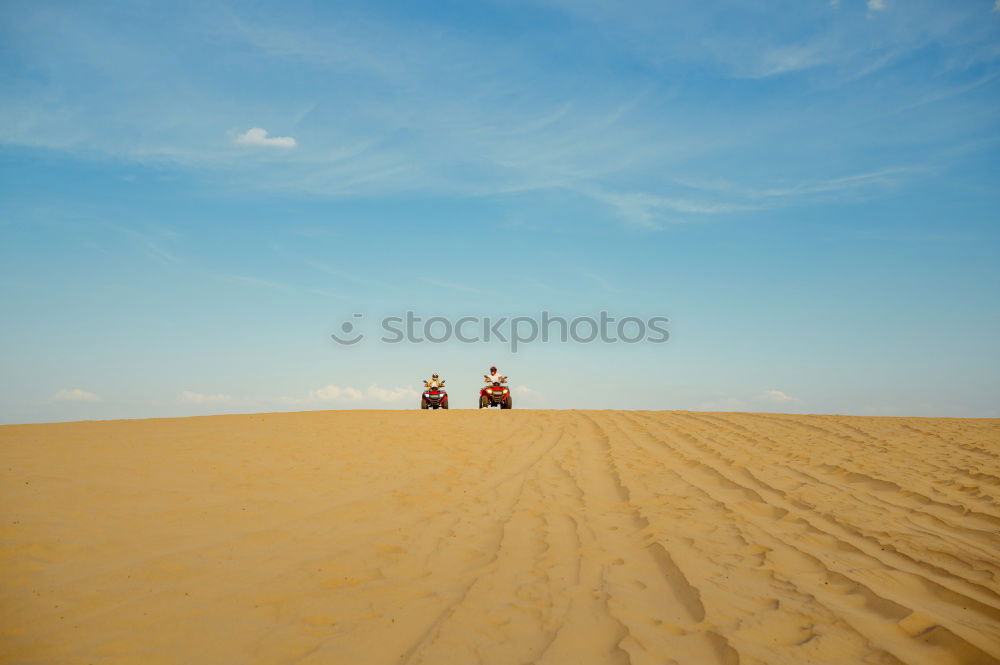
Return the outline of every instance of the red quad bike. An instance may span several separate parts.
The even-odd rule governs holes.
[[[512,402],[509,387],[498,382],[491,382],[493,383],[482,388],[480,392],[480,397],[479,408],[483,408],[499,406],[502,409],[512,409]],[[484,374],[484,378],[487,378]]]
[[[421,409],[436,409],[440,408],[445,409],[449,409],[448,397],[447,392],[442,388],[435,387],[433,388],[425,388],[421,398]]]

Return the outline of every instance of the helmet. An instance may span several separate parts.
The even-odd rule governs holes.
[[[497,367],[495,366],[491,366],[490,368],[490,372],[492,373],[496,373],[497,371]]]
[[[432,374],[432,376],[433,379],[438,379],[439,377],[440,376],[436,373]]]

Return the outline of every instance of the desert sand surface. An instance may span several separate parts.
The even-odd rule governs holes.
[[[887,418],[676,412],[552,411],[347,411],[1,426],[2,486],[0,497],[0,663],[361,664],[680,663],[687,664],[997,663],[1000,652],[1000,420]]]

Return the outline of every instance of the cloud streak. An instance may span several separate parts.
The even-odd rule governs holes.
[[[245,132],[236,136],[235,141],[238,145],[245,146],[286,149],[295,148],[297,144],[296,140],[292,137],[270,137],[267,131],[261,128],[251,128]]]
[[[220,393],[214,394],[206,394],[190,391],[184,391],[178,395],[177,402],[184,404],[218,404],[227,403],[233,401],[232,396]]]
[[[417,403],[420,393],[413,389],[397,387],[391,388],[384,388],[374,384],[370,385],[366,391],[353,387],[330,384],[313,390],[301,397],[282,397],[277,401],[284,406],[304,406],[321,407],[325,406],[354,408],[361,407],[386,407],[397,408],[402,405],[411,407]]]
[[[738,397],[722,395],[715,395],[712,399],[699,403],[697,409],[711,411],[734,411],[749,412],[762,410],[767,411],[779,408],[787,409],[802,403],[802,400],[777,389],[769,389],[751,397]]]
[[[913,114],[923,99],[940,99],[940,91],[967,85],[961,68],[996,60],[989,32],[963,14],[918,8],[910,12],[886,11],[879,21],[865,21],[863,8],[815,6],[796,12],[771,12],[739,3],[710,9],[696,3],[649,4],[640,12],[621,11],[612,4],[550,1],[587,40],[610,45],[621,72],[588,66],[587,60],[572,68],[548,55],[548,38],[526,37],[515,50],[502,34],[471,35],[457,25],[435,24],[433,41],[407,22],[335,14],[316,22],[290,12],[273,21],[260,14],[216,11],[193,32],[213,54],[236,53],[250,65],[220,85],[179,70],[163,72],[169,82],[185,84],[184,104],[145,82],[154,55],[192,16],[130,37],[102,18],[67,9],[23,16],[27,37],[16,43],[22,60],[44,63],[45,78],[24,77],[23,89],[0,106],[0,141],[104,154],[207,170],[230,184],[338,198],[413,194],[509,198],[557,192],[602,202],[605,218],[652,230],[674,222],[733,216],[826,193],[861,189],[861,183],[835,182],[846,164],[866,174],[884,174],[901,160],[876,146],[886,130],[885,99]],[[885,76],[875,92],[866,83],[932,43],[949,47],[956,77]],[[322,88],[288,82],[279,101],[261,93],[258,64],[277,74],[308,69],[328,83]],[[938,125],[919,122],[907,145],[930,165],[941,158]],[[750,195],[704,190],[699,197],[670,186],[681,178],[724,178]],[[78,99],[63,96],[78,77],[77,61],[107,76],[94,81],[94,92]],[[886,177],[868,179],[863,186],[873,193],[914,175],[902,169]],[[967,133],[974,136],[990,123],[973,107]],[[138,100],[122,100],[107,81],[126,81]],[[296,136],[273,136],[262,126],[274,123],[294,129]],[[262,158],[250,160],[232,145],[256,151]],[[697,85],[684,77],[692,64],[699,72]],[[886,9],[883,0],[871,0],[869,12]],[[691,44],[691,34],[708,35],[704,44]],[[256,124],[224,141],[227,131]],[[958,114],[948,126],[964,125]]]
[[[768,402],[781,403],[795,403],[800,402],[800,400],[787,394],[782,391],[774,389],[770,389],[765,391],[758,399]]]
[[[71,389],[61,389],[53,395],[52,400],[58,402],[95,402],[102,401],[102,398],[97,394],[77,388]]]

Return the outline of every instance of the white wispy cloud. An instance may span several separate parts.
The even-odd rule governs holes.
[[[262,287],[278,291],[291,292],[298,290],[297,288],[277,281],[253,276],[228,273],[224,273],[212,272],[212,276],[222,281],[237,284],[243,284],[258,287]]]
[[[229,395],[220,393],[212,394],[206,394],[190,391],[183,391],[178,395],[177,402],[185,404],[217,404],[230,402],[234,399]]]
[[[381,290],[392,291],[400,290],[398,285],[376,279],[367,274],[363,276],[349,270],[335,267],[327,263],[310,258],[303,255],[288,251],[280,247],[274,247],[275,251],[279,254],[296,260],[315,270],[332,276],[342,281],[367,288],[376,288]]]
[[[279,281],[258,276],[224,272],[206,267],[179,254],[164,244],[178,241],[176,233],[170,232],[170,237],[166,237],[169,230],[154,227],[149,229],[131,228],[125,225],[112,223],[105,226],[133,239],[150,258],[166,266],[183,269],[195,274],[222,282],[288,293],[303,291],[321,294],[328,297],[341,298],[339,294],[332,293],[327,290],[314,287],[302,287]]]
[[[334,385],[327,385],[325,387],[311,391],[305,399],[309,401],[323,402],[324,401],[335,401],[341,399],[346,399],[354,401],[359,401],[363,399],[364,395],[361,391],[351,387],[342,388]]]
[[[286,149],[296,147],[296,140],[292,137],[270,137],[267,131],[261,128],[251,128],[245,132],[236,136],[235,141],[237,144],[245,146],[263,147],[280,148]]]
[[[797,398],[791,396],[779,390],[773,389],[769,389],[762,394],[757,398],[763,401],[778,403],[796,403],[802,401]]]
[[[345,406],[358,407],[397,406],[403,403],[414,405],[420,394],[417,390],[408,388],[383,388],[374,383],[364,391],[354,387],[330,384],[310,391],[303,397],[280,397],[277,402],[285,405],[308,406]]]
[[[622,290],[617,287],[608,279],[602,275],[589,271],[582,271],[582,275],[592,281],[598,286],[600,290],[606,293],[620,293]]]
[[[421,277],[422,281],[430,285],[466,293],[477,294],[482,294],[482,290],[465,284],[430,278],[425,277]]]
[[[686,221],[692,216],[705,216],[747,211],[758,207],[750,204],[721,201],[681,199],[646,192],[634,191],[616,192],[593,188],[586,188],[585,193],[592,198],[606,204],[616,211],[623,219],[636,226],[652,229],[661,228],[663,221]]]
[[[831,61],[831,57],[827,50],[831,44],[819,42],[809,44],[781,46],[764,51],[760,54],[754,68],[746,70],[743,75],[747,78],[756,78],[760,79],[817,67],[827,64]]]
[[[375,385],[369,387],[367,393],[367,397],[379,403],[395,403],[417,397],[420,394],[415,390],[404,388],[383,389]]]
[[[824,3],[795,12],[779,12],[745,3],[692,10],[683,3],[649,3],[640,11],[623,11],[616,3],[545,0],[573,15],[580,30],[647,64],[648,79],[568,72],[530,48],[513,49],[503,41],[474,38],[450,25],[435,26],[434,39],[404,23],[347,15],[317,23],[291,13],[282,19],[219,10],[202,19],[199,33],[220,56],[235,47],[242,57],[297,71],[305,64],[331,82],[321,90],[296,88],[292,99],[276,100],[247,84],[253,69],[217,86],[202,86],[180,69],[165,72],[171,85],[149,86],[147,74],[154,56],[178,29],[188,30],[187,15],[153,32],[129,38],[104,16],[71,9],[24,12],[33,37],[17,44],[25,61],[47,62],[48,74],[0,107],[0,141],[109,154],[137,161],[156,161],[214,170],[232,184],[337,197],[423,193],[468,196],[516,195],[529,192],[569,192],[588,199],[599,186],[612,217],[643,228],[759,209],[752,202],[678,192],[662,183],[676,177],[721,173],[751,189],[759,165],[776,179],[788,175],[789,185],[763,197],[805,198],[833,167],[824,167],[824,142],[873,173],[886,169],[888,159],[866,139],[846,147],[840,137],[880,134],[869,121],[874,95],[838,96],[850,104],[848,112],[809,93],[776,115],[770,106],[745,105],[735,117],[719,104],[701,103],[684,84],[663,84],[691,60],[713,80],[721,78],[759,79],[802,72],[796,95],[842,85],[860,72],[869,73],[932,43],[962,55],[948,62],[976,63],[995,56],[989,28],[972,22],[971,12],[886,12],[886,26],[859,26],[854,12],[833,11]],[[66,96],[78,74],[76,62],[105,75],[94,83],[125,81],[137,100],[109,136],[107,119],[123,101],[104,88],[81,100]],[[902,107],[938,92],[946,78],[938,76],[891,85],[880,97]],[[234,133],[251,122],[279,123],[300,137],[272,136],[260,126]],[[232,143],[280,156],[281,160],[248,160]],[[914,144],[936,145],[934,124],[922,123]],[[373,83],[356,89],[339,87],[345,72]],[[977,113],[967,132],[973,136],[988,114]],[[870,0],[872,11],[885,10],[888,0]],[[275,102],[289,102],[285,115],[274,115]],[[162,92],[183,83],[184,97]],[[872,179],[873,188],[889,182]]]
[[[54,394],[53,401],[68,401],[91,402],[102,401],[101,397],[94,393],[77,388],[73,389],[61,389]]]
[[[512,390],[518,401],[517,408],[543,408],[548,406],[548,401],[544,393],[524,385],[518,385]]]
[[[776,389],[769,389],[753,396],[745,395],[741,397],[718,394],[709,399],[698,404],[697,410],[737,412],[768,411],[778,408],[787,408],[796,404],[801,404],[802,400]]]
[[[711,192],[724,198],[714,206],[706,205],[701,210],[705,213],[717,213],[772,208],[815,199],[829,195],[840,195],[853,192],[860,195],[868,191],[880,191],[899,184],[909,178],[927,171],[926,167],[913,165],[909,166],[899,165],[868,172],[854,173],[822,179],[802,179],[790,182],[751,184],[731,182],[726,180],[700,180],[689,178],[680,178],[673,180],[676,184],[695,190]]]

